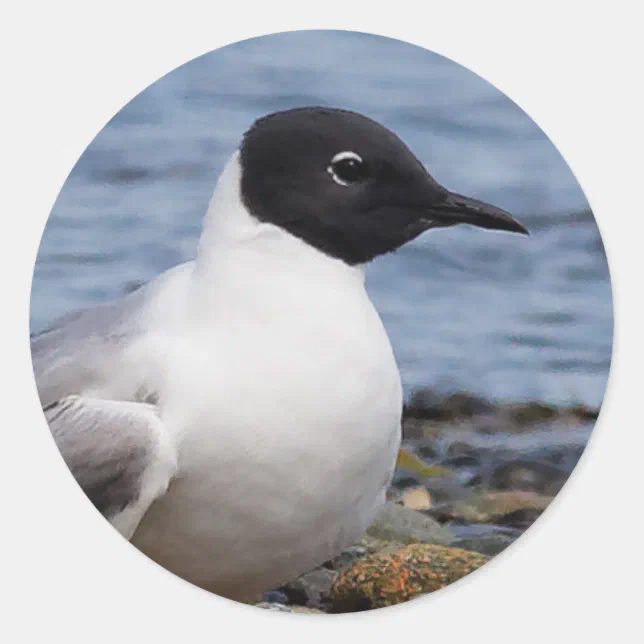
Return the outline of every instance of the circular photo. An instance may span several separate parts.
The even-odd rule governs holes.
[[[580,186],[554,145],[516,103],[474,73],[435,53],[393,39],[343,31],[306,31],[268,35],[217,49],[172,71],[137,95],[104,126],[74,166],[51,212],[39,249],[31,297],[31,344],[34,372],[44,417],[65,465],[88,498],[86,520],[96,511],[133,546],[174,575],[215,594],[265,609],[299,613],[348,613],[390,606],[429,594],[470,574],[515,542],[547,508],[579,460],[598,415],[609,371],[613,328],[610,278],[600,234]]]

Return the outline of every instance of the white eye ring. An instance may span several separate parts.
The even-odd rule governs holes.
[[[350,159],[358,161],[359,163],[363,163],[363,159],[356,153],[352,151],[343,151],[334,155],[331,160],[330,164],[327,168],[327,171],[331,176],[336,183],[343,186],[347,186],[351,184],[341,179],[335,172],[333,168],[334,164],[344,160]]]

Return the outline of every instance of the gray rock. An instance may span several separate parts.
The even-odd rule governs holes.
[[[472,551],[491,556],[495,556],[504,550],[516,540],[515,536],[499,533],[489,533],[480,536],[455,540],[453,546],[466,550]]]
[[[378,540],[391,541],[403,544],[414,542],[430,543],[440,545],[450,545],[454,539],[453,534],[446,528],[430,517],[420,512],[392,503],[388,501],[381,509],[376,519],[366,532],[367,535]]]
[[[327,568],[322,567],[309,572],[281,587],[279,591],[284,594],[287,598],[289,605],[297,605],[317,608],[321,607],[338,573]]]
[[[518,425],[530,425],[554,421],[561,413],[557,408],[540,402],[527,402],[508,406],[506,410],[508,412],[513,424]]]
[[[533,491],[541,493],[556,494],[565,482],[568,476],[566,472],[552,464],[520,459],[503,463],[492,472],[489,484],[491,488],[499,490],[510,490]]]
[[[427,440],[416,446],[416,450],[417,454],[423,459],[427,461],[432,461],[437,459],[441,456],[441,452],[438,447],[436,441]]]
[[[358,560],[370,554],[370,551],[362,545],[356,544],[346,549],[341,553],[325,564],[325,567],[334,571],[339,571],[352,565]]]
[[[444,401],[444,396],[432,389],[426,387],[413,392],[407,406],[409,409],[424,412],[432,412],[436,411],[438,413]]]
[[[489,556],[493,556],[501,552],[515,541],[521,534],[519,530],[499,526],[492,524],[464,524],[466,525],[454,526],[454,532],[456,536],[453,545],[459,548],[484,554]]]
[[[457,418],[461,417],[470,418],[476,416],[493,414],[496,410],[496,406],[484,399],[476,395],[464,392],[459,392],[451,395],[445,400],[443,405],[450,415]]]
[[[539,518],[543,511],[539,509],[531,508],[521,508],[508,513],[502,516],[496,518],[496,523],[502,526],[506,526],[518,529],[525,530],[528,528]]]

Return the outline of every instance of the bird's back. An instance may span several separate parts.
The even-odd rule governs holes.
[[[189,272],[192,264],[184,264],[172,269],[124,297],[64,316],[45,329],[33,335],[31,339],[32,364],[42,407],[46,406],[67,395],[90,393],[121,400],[135,400],[140,388],[145,388],[146,372],[146,361],[137,360],[137,365],[127,364],[132,361],[131,350],[150,330],[150,319],[168,298],[164,295]]]

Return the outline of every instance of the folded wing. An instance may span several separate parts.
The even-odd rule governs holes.
[[[94,505],[126,538],[130,539],[151,503],[165,493],[177,467],[175,450],[165,431],[154,405],[142,403],[107,400],[71,395],[51,403],[44,408],[45,417],[62,456],[77,482]]]

